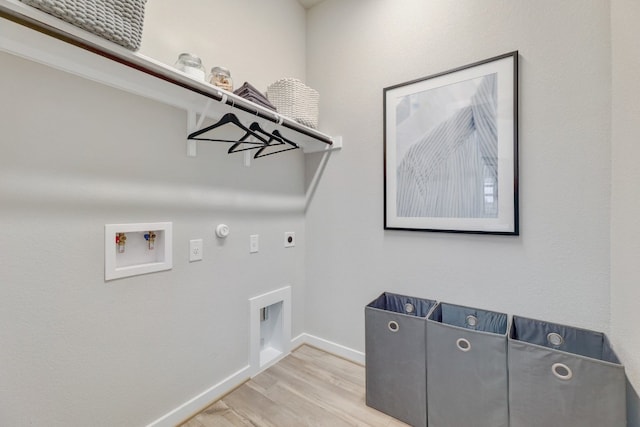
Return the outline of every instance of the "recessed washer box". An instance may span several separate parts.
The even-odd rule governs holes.
[[[105,224],[105,280],[110,280],[172,269],[172,222],[159,222],[157,223],[113,224]]]

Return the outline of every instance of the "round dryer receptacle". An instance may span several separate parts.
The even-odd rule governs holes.
[[[216,235],[220,238],[225,238],[229,235],[230,231],[229,227],[225,224],[219,224],[216,228],[215,233],[216,231]]]

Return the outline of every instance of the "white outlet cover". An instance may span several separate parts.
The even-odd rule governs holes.
[[[195,239],[190,241],[189,250],[189,262],[199,261],[203,259],[203,239]]]
[[[257,235],[250,235],[250,253],[257,253],[259,250],[259,235],[255,234]]]
[[[285,232],[284,235],[284,247],[287,248],[291,247],[295,247],[295,232]]]

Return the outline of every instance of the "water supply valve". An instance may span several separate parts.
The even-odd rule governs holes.
[[[115,241],[117,246],[118,253],[123,253],[125,252],[125,248],[126,240],[127,238],[125,233],[121,232],[120,233],[116,233]]]
[[[149,250],[153,250],[155,246],[155,240],[157,236],[155,232],[154,231],[150,231],[144,234],[145,241],[146,239],[148,243],[148,248]]]

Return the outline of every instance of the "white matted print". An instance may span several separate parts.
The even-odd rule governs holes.
[[[418,80],[384,88],[385,132],[385,229],[395,229],[518,235],[517,150],[517,51]]]

